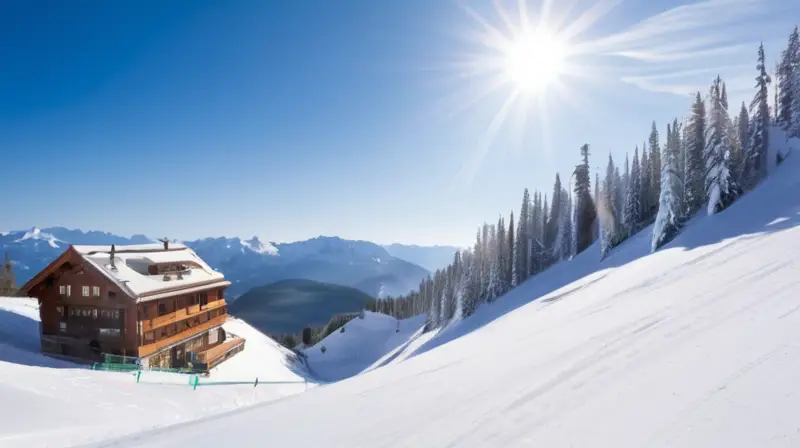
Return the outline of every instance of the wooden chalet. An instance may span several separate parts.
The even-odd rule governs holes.
[[[226,333],[222,327],[227,317],[224,289],[231,284],[222,274],[212,269],[188,247],[163,240],[163,244],[116,246],[72,246],[21,288],[22,295],[37,298],[40,305],[41,329],[41,350],[44,354],[78,360],[101,361],[104,354],[136,357],[143,367],[194,368],[207,371],[244,348],[244,339]]]

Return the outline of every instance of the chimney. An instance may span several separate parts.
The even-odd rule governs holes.
[[[112,269],[116,269],[115,264],[115,245],[113,244],[111,245],[110,258],[110,264]]]
[[[160,241],[163,243],[163,247],[165,251],[169,249],[169,241],[166,237],[158,241]]]

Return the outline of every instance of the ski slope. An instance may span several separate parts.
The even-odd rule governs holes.
[[[720,214],[692,219],[679,237],[655,254],[649,254],[650,234],[646,229],[613,251],[602,263],[595,248],[540,274],[491,305],[482,306],[475,315],[451,326],[421,345],[406,360],[266,406],[258,405],[211,419],[114,440],[115,446],[261,446],[268,439],[270,446],[413,447],[467,446],[762,447],[800,447],[800,426],[795,412],[800,401],[800,212],[800,164],[794,154],[763,184]]]
[[[247,338],[245,350],[214,369],[209,378],[203,378],[195,391],[188,386],[188,375],[143,372],[138,385],[133,374],[91,371],[69,362],[49,358],[39,354],[38,304],[34,300],[25,298],[0,298],[0,418],[0,444],[3,448],[18,447],[77,446],[118,436],[196,419],[250,405],[276,399],[305,391],[305,368],[286,359],[290,352],[243,322],[232,319],[225,324],[225,330]],[[243,381],[249,384],[202,386],[203,382]],[[268,381],[292,381],[294,384],[267,384]],[[261,381],[257,388],[252,387],[256,376]]]
[[[409,319],[398,320],[388,315],[365,311],[363,319],[357,317],[345,324],[343,333],[337,330],[313,346],[305,349],[304,352],[316,378],[327,381],[338,381],[384,365],[399,357],[401,353],[413,346],[413,342],[422,335],[422,329],[425,324],[425,315],[419,316]],[[321,347],[325,347],[324,353]]]

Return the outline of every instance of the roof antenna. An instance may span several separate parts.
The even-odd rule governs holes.
[[[159,240],[159,241],[163,243],[164,250],[168,250],[169,248],[169,241],[165,236],[164,238]]]
[[[113,244],[111,245],[110,258],[110,262],[111,268],[112,270],[116,270],[115,261],[115,245]]]

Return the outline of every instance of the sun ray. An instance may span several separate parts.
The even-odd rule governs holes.
[[[517,100],[520,91],[514,90],[505,100],[501,107],[494,116],[471,158],[470,156],[463,165],[457,177],[463,182],[470,183],[493,143],[500,129],[505,123],[509,111]]]

